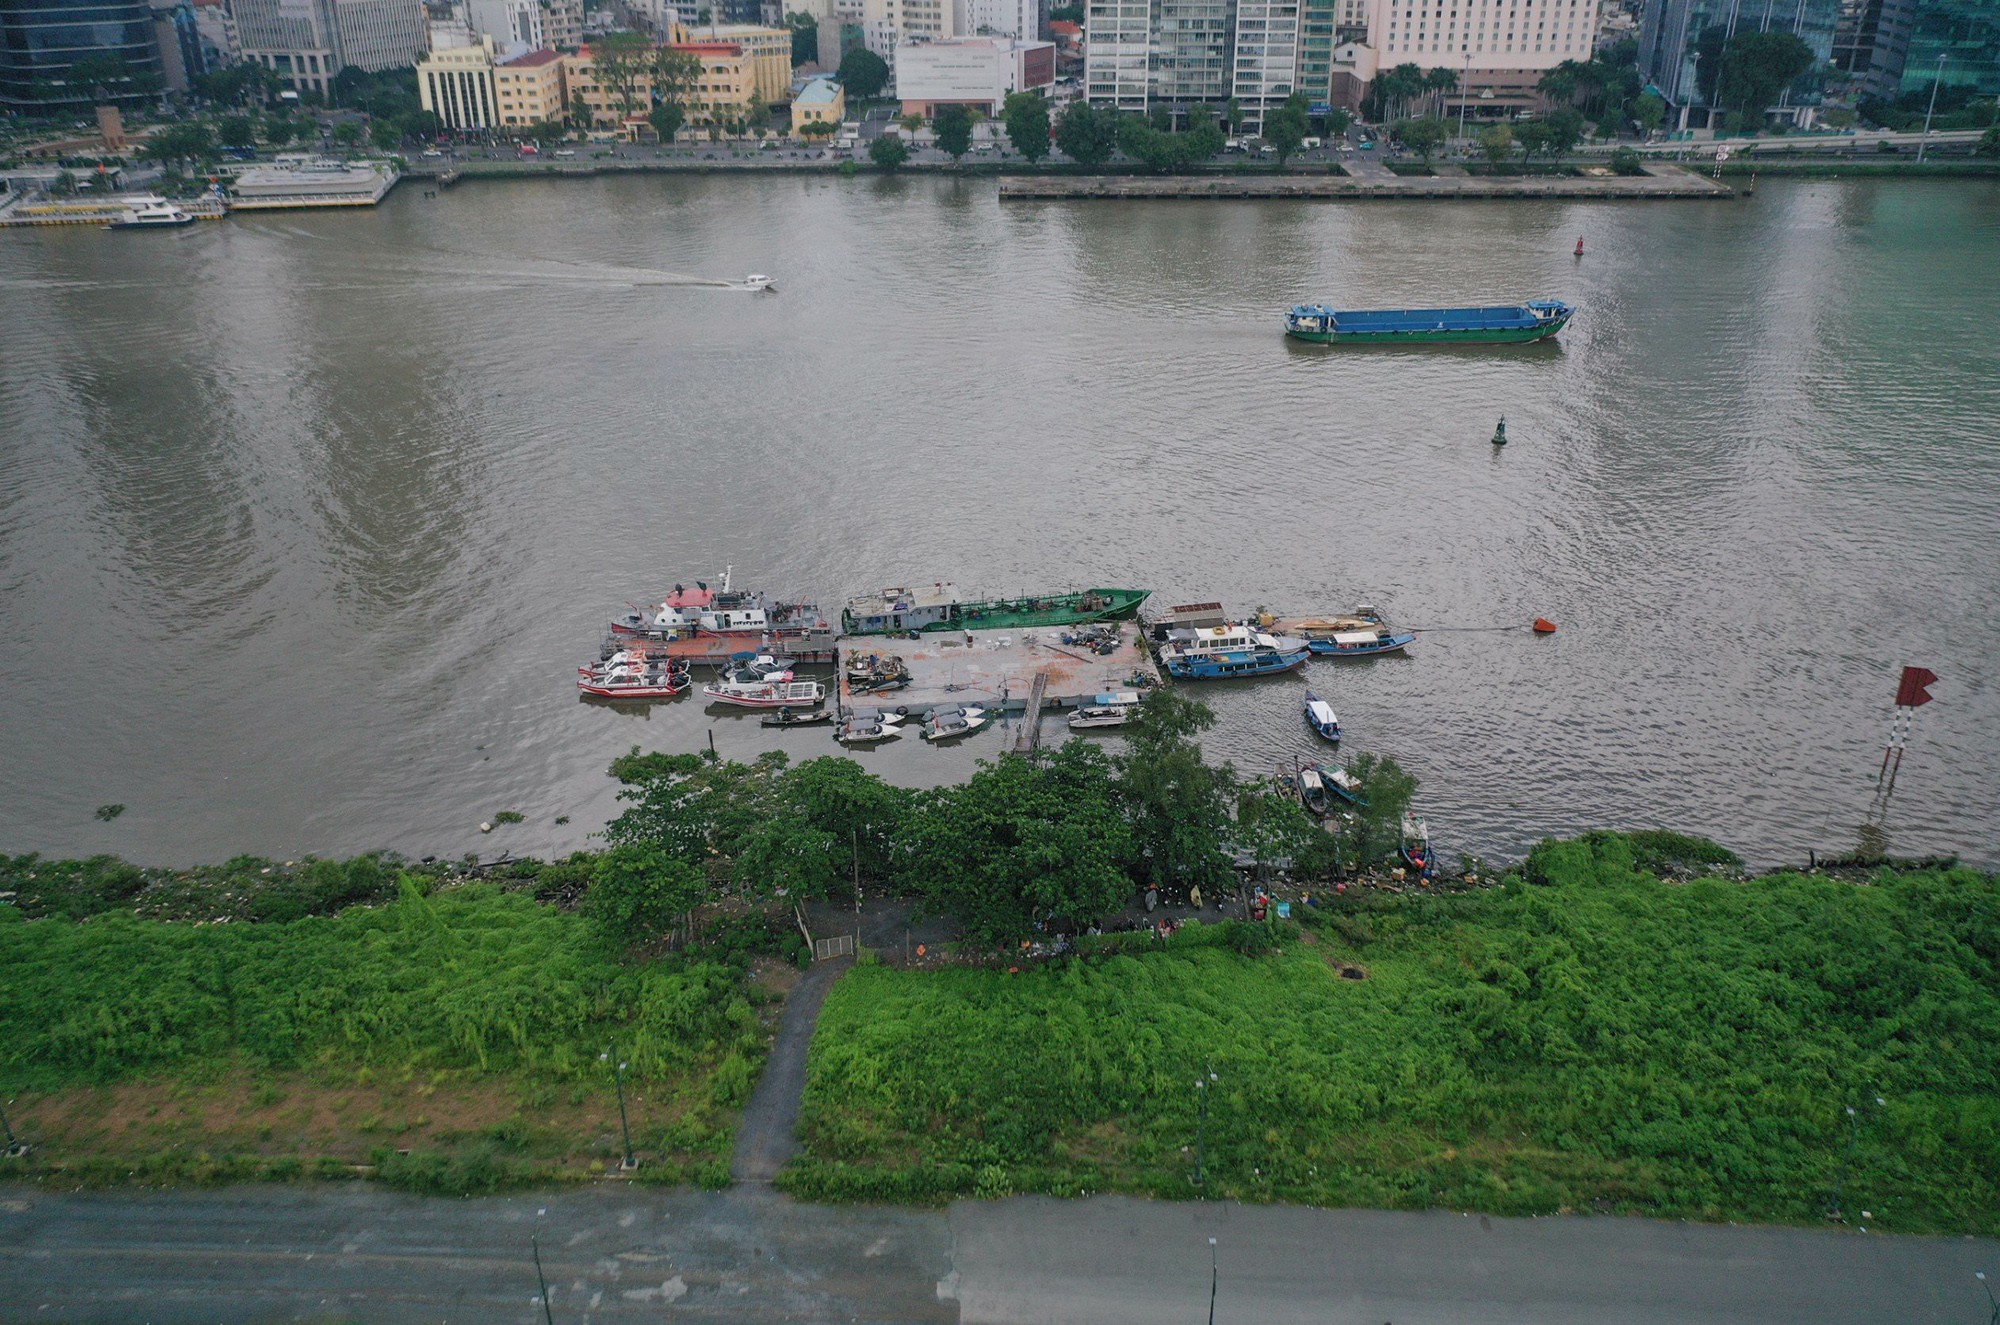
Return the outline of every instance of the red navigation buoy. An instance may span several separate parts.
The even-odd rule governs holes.
[[[1532,630],[1538,634],[1553,634],[1557,629],[1556,624],[1548,619],[1538,617],[1532,624]]]
[[[1581,258],[1584,254],[1584,238],[1579,236],[1576,243],[1574,253],[1577,258]]]

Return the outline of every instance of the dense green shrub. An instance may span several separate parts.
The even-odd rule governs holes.
[[[0,906],[0,1066],[11,1086],[58,1086],[233,1055],[282,1068],[332,1056],[446,1067],[522,1067],[566,1078],[597,1071],[596,1055],[614,1032],[638,1074],[660,1076],[714,1059],[756,1023],[731,967],[711,963],[620,966],[579,918],[480,885],[428,897],[409,885],[396,905],[280,924],[191,926],[105,915],[83,924],[25,920],[15,908]]]
[[[1817,1220],[1850,1145],[1845,1106],[1861,1108],[1845,1190],[1885,1228],[2000,1231],[2000,885],[1970,870],[1882,875],[1866,886],[1798,875],[1663,882],[1637,866],[1662,848],[1610,834],[1538,847],[1525,879],[1485,893],[1372,901],[1364,980],[1339,976],[1339,926],[1259,960],[1205,944],[1110,955],[1024,973],[856,969],[830,992],[812,1049],[794,1192],[836,1199],[886,1198],[963,1170],[970,1191],[1004,1168],[1013,1190],[1186,1192],[1200,1073],[1218,1073],[1205,1139],[1211,1192],[1328,1204],[1455,1205],[1523,1214],[1590,1205],[1691,1217]]]

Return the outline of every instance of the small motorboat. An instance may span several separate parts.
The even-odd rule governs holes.
[[[1306,722],[1323,738],[1337,744],[1341,738],[1341,726],[1336,713],[1330,704],[1319,698],[1312,691],[1306,691],[1303,709]]]
[[[133,207],[125,215],[110,222],[106,228],[116,230],[176,228],[193,224],[198,218],[162,199],[156,199]]]
[[[1068,726],[1074,730],[1122,726],[1128,722],[1143,699],[1137,691],[1126,691],[1098,693],[1068,718]]]
[[[731,665],[720,672],[719,682],[754,686],[796,680],[795,674],[788,660],[781,660],[771,655],[740,652],[731,655]]]
[[[749,684],[738,682],[723,681],[703,686],[703,695],[712,703],[759,709],[808,708],[820,704],[825,699],[825,688],[820,682],[796,681]]]
[[[922,739],[934,743],[959,739],[973,734],[989,725],[993,720],[993,713],[978,707],[952,705],[933,709],[925,720]]]
[[[689,666],[684,660],[652,658],[643,656],[626,657],[622,650],[605,661],[579,668],[578,686],[581,693],[595,697],[626,700],[644,700],[669,698],[688,691],[692,684]]]
[[[1319,765],[1304,765],[1298,769],[1295,775],[1295,786],[1301,802],[1309,812],[1324,817],[1332,812],[1334,803],[1327,779]]]
[[[1435,871],[1435,863],[1426,824],[1407,811],[1403,816],[1398,854],[1405,867],[1428,879]]]
[[[900,725],[904,715],[893,713],[883,713],[872,711],[858,711],[848,716],[834,734],[834,739],[844,746],[868,746],[900,738],[904,733]]]
[[[766,727],[789,727],[821,724],[833,721],[834,715],[830,710],[820,708],[799,712],[786,708],[780,708],[777,712],[767,714],[761,718],[760,725]]]
[[[746,274],[741,288],[751,292],[775,292],[776,288],[770,276],[758,273]]]
[[[1361,657],[1400,652],[1414,641],[1414,633],[1394,631],[1372,605],[1362,604],[1349,614],[1328,620],[1313,620],[1296,623],[1295,628],[1312,655],[1324,657]]]

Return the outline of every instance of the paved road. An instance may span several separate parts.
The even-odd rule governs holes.
[[[0,1190],[0,1322],[428,1321],[531,1325],[541,1320],[529,1239],[538,1230],[559,1325],[628,1321],[1159,1322],[1204,1320],[1208,1293],[1207,1237],[1217,1237],[1217,1321],[1237,1325],[1471,1325],[1703,1325],[1743,1322],[1813,1325],[1984,1325],[1988,1309],[1972,1271],[2000,1272],[2000,1244],[1990,1240],[1893,1238],[1813,1231],[1696,1226],[1620,1219],[1501,1220],[1470,1216],[1154,1203],[1116,1199],[962,1203],[945,1212],[798,1206],[762,1187],[706,1195],[609,1185],[558,1194],[458,1202],[403,1197],[359,1185],[240,1188],[216,1192],[65,1194]]]
[[[853,963],[849,957],[813,963],[787,997],[772,1048],[740,1121],[732,1161],[732,1176],[737,1182],[769,1183],[796,1149],[796,1124],[806,1080],[807,1053],[818,1015],[829,987]]]

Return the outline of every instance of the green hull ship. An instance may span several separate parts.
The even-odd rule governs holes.
[[[959,630],[1036,629],[1133,618],[1151,590],[1100,588],[1074,593],[987,600],[960,600],[952,585],[940,582],[923,589],[892,588],[850,600],[842,612],[842,631],[848,635],[897,634]]]
[[[1415,345],[1444,344],[1495,345],[1534,343],[1557,335],[1574,315],[1575,307],[1557,300],[1538,300],[1515,306],[1362,311],[1338,311],[1323,305],[1300,305],[1286,315],[1286,335],[1313,343]]]

